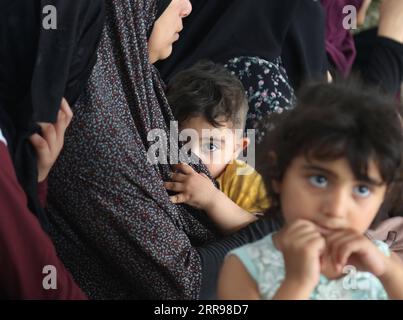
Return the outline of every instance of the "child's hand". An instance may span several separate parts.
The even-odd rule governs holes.
[[[172,174],[171,178],[172,182],[165,182],[164,184],[166,189],[171,191],[178,192],[178,194],[170,197],[171,201],[176,204],[184,203],[200,209],[207,210],[215,200],[214,200],[219,190],[215,187],[213,183],[206,175],[197,173],[193,168],[186,164],[182,163],[174,166],[179,172]]]
[[[383,0],[380,9],[380,18],[379,22],[378,35],[381,36],[393,39],[394,40],[403,43],[403,0]]]
[[[56,161],[63,147],[64,141],[64,135],[67,128],[71,121],[73,114],[67,101],[63,98],[61,103],[61,107],[58,116],[56,124],[46,123],[38,123],[42,130],[42,135],[35,134],[30,137],[30,141],[36,150],[38,158],[38,182],[44,181],[48,175],[52,167]]]
[[[386,256],[365,236],[353,230],[348,229],[346,230],[337,231],[326,237],[327,249],[329,254],[333,262],[336,271],[341,273],[346,265],[351,265],[357,268],[357,270],[371,273],[378,277],[383,275],[386,270]]]
[[[319,231],[316,225],[309,221],[305,220],[298,220],[279,232],[277,239],[278,248],[283,254],[285,262],[286,275],[285,282],[293,283],[297,283],[307,295],[306,298],[308,298],[320,279],[321,267],[320,257],[325,250],[326,243],[324,238]]]

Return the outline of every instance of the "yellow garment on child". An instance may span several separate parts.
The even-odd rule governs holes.
[[[240,207],[251,213],[264,213],[270,206],[270,202],[268,198],[267,192],[261,176],[256,170],[246,163],[239,160],[235,160],[227,166],[225,170],[217,179],[221,191]]]

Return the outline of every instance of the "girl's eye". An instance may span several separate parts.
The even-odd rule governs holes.
[[[324,188],[328,185],[328,181],[326,177],[320,175],[317,175],[309,177],[309,180],[312,185],[318,188]]]
[[[358,186],[353,189],[354,194],[355,194],[360,197],[365,198],[369,196],[370,196],[371,192],[370,188],[366,186],[362,185]]]

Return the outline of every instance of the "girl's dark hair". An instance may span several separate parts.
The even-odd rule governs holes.
[[[400,113],[400,105],[391,98],[385,96],[375,89],[365,87],[354,79],[343,83],[320,83],[307,85],[299,92],[296,107],[282,115],[272,117],[273,126],[264,143],[261,147],[266,148],[263,161],[265,169],[263,174],[273,205],[272,210],[277,211],[281,209],[278,195],[274,191],[272,187],[273,182],[282,180],[287,169],[297,156],[304,155],[309,159],[324,160],[335,160],[345,156],[356,178],[360,180],[368,180],[367,174],[369,161],[373,159],[378,166],[383,182],[389,186],[388,195],[394,186],[400,183],[402,176],[402,154],[403,146],[402,123]]]
[[[235,128],[243,129],[245,125],[248,108],[248,104],[244,88],[241,82],[224,67],[220,65],[204,59],[193,66],[179,73],[169,82],[166,92],[168,101],[172,108],[176,120],[180,123],[193,117],[201,116],[205,118],[209,123],[215,127],[219,127],[222,125],[218,119],[221,118],[226,121],[230,121]]]

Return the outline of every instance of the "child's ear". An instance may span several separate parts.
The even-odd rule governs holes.
[[[240,139],[239,143],[237,143],[236,149],[234,153],[234,159],[237,159],[241,153],[242,152],[250,145],[250,139],[246,137],[244,137]]]
[[[247,149],[250,144],[250,139],[246,137],[243,137],[241,141],[242,145],[242,150],[243,150]]]

